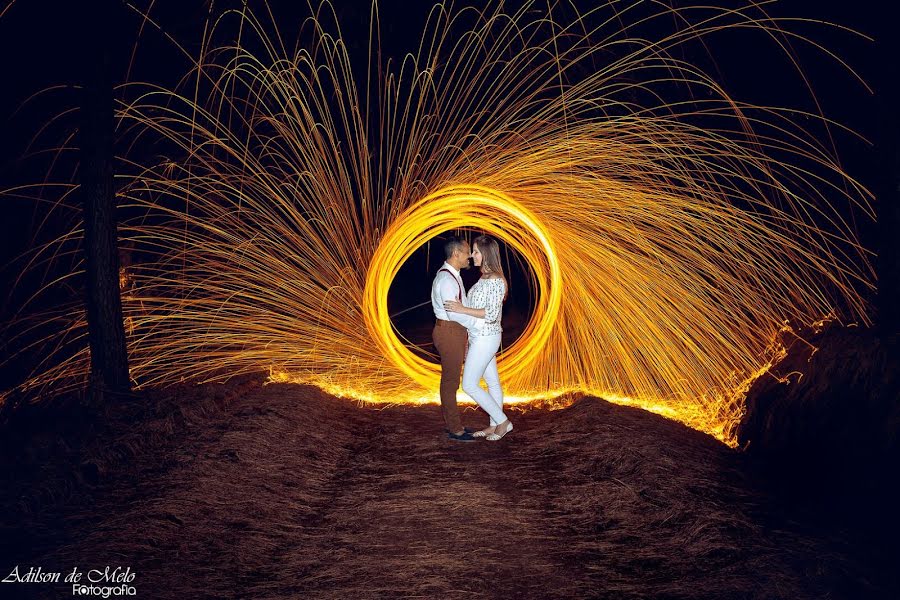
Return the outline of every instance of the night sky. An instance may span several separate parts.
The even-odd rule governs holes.
[[[876,192],[883,185],[880,176],[885,159],[880,147],[896,132],[897,79],[897,47],[884,3],[871,1],[855,2],[788,0],[770,6],[771,15],[827,20],[855,29],[876,39],[871,43],[851,35],[818,27],[797,27],[847,61],[875,90],[872,96],[830,60],[798,45],[801,66],[813,85],[826,115],[856,130],[875,144],[871,147],[842,135],[836,137],[840,159],[848,172]],[[12,4],[0,20],[0,51],[5,58],[3,92],[0,102],[0,186],[40,179],[42,167],[20,161],[28,142],[51,116],[73,103],[72,95],[57,91],[22,106],[30,96],[52,86],[71,85],[78,75],[80,22],[85,18],[75,3],[46,0],[20,0]],[[811,107],[809,96],[783,59],[776,59],[771,50],[741,44],[730,31],[728,40],[712,38],[710,48],[726,89],[736,98],[759,104]],[[398,56],[415,48],[429,4],[390,1],[381,2],[384,54]],[[140,39],[131,78],[169,83],[183,70],[184,63],[156,31],[148,28]],[[151,13],[167,31],[189,48],[195,48],[208,10],[205,2],[166,2],[155,2]],[[111,1],[106,21],[118,61],[113,70],[123,80],[140,25],[140,17],[125,6]],[[33,207],[5,197],[2,238],[5,258],[28,248],[33,221]],[[352,53],[365,62],[368,3],[338,3],[339,20]],[[300,19],[305,13],[305,2],[270,2],[286,40],[294,40]],[[699,52],[694,61],[710,64]],[[57,140],[44,137],[44,148]]]

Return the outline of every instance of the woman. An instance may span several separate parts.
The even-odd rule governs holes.
[[[500,346],[502,305],[507,295],[507,284],[502,270],[498,243],[493,238],[483,235],[473,241],[472,258],[475,266],[481,269],[482,277],[468,292],[468,307],[456,301],[445,301],[445,310],[467,314],[483,320],[483,325],[469,330],[469,343],[462,380],[462,387],[490,417],[490,427],[473,433],[472,437],[482,437],[491,441],[499,440],[514,428],[503,411],[503,394],[496,363],[496,354]],[[483,390],[480,384],[482,377],[487,382],[489,392]]]

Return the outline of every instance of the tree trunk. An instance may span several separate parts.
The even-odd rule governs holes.
[[[114,130],[113,91],[110,73],[111,56],[107,41],[114,38],[112,32],[101,30],[107,2],[85,4],[83,32],[86,36],[81,47],[85,49],[80,125],[79,129],[80,149],[79,181],[82,196],[85,237],[86,279],[86,302],[91,358],[91,376],[88,396],[91,404],[99,405],[106,393],[121,394],[131,392],[119,283],[119,261],[117,249],[117,235],[116,202],[113,173],[114,154],[113,146]]]

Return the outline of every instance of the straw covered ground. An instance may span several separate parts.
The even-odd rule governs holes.
[[[112,411],[93,435],[61,409],[53,423],[42,412],[7,424],[4,437],[3,523],[0,569],[41,567],[44,572],[129,567],[139,598],[444,598],[460,595],[476,598],[722,598],[849,599],[892,597],[897,583],[878,566],[886,559],[864,545],[863,536],[795,514],[766,489],[742,456],[703,434],[654,415],[586,397],[557,412],[538,408],[511,411],[516,428],[502,441],[455,444],[445,440],[437,406],[359,407],[306,386],[260,385],[249,379],[230,383],[147,393]],[[0,584],[3,597],[70,597],[71,584]],[[466,424],[480,427],[484,415],[470,408],[463,413]]]

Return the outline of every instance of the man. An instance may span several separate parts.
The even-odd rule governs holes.
[[[434,345],[441,358],[441,372],[440,395],[442,411],[450,441],[469,442],[475,440],[461,424],[456,398],[460,383],[462,366],[464,362],[468,337],[467,329],[475,325],[479,319],[461,313],[447,312],[444,307],[445,300],[454,300],[466,304],[466,294],[460,274],[460,269],[468,267],[470,254],[468,242],[460,237],[452,236],[444,243],[445,261],[433,281],[431,297],[436,323],[433,332]]]

